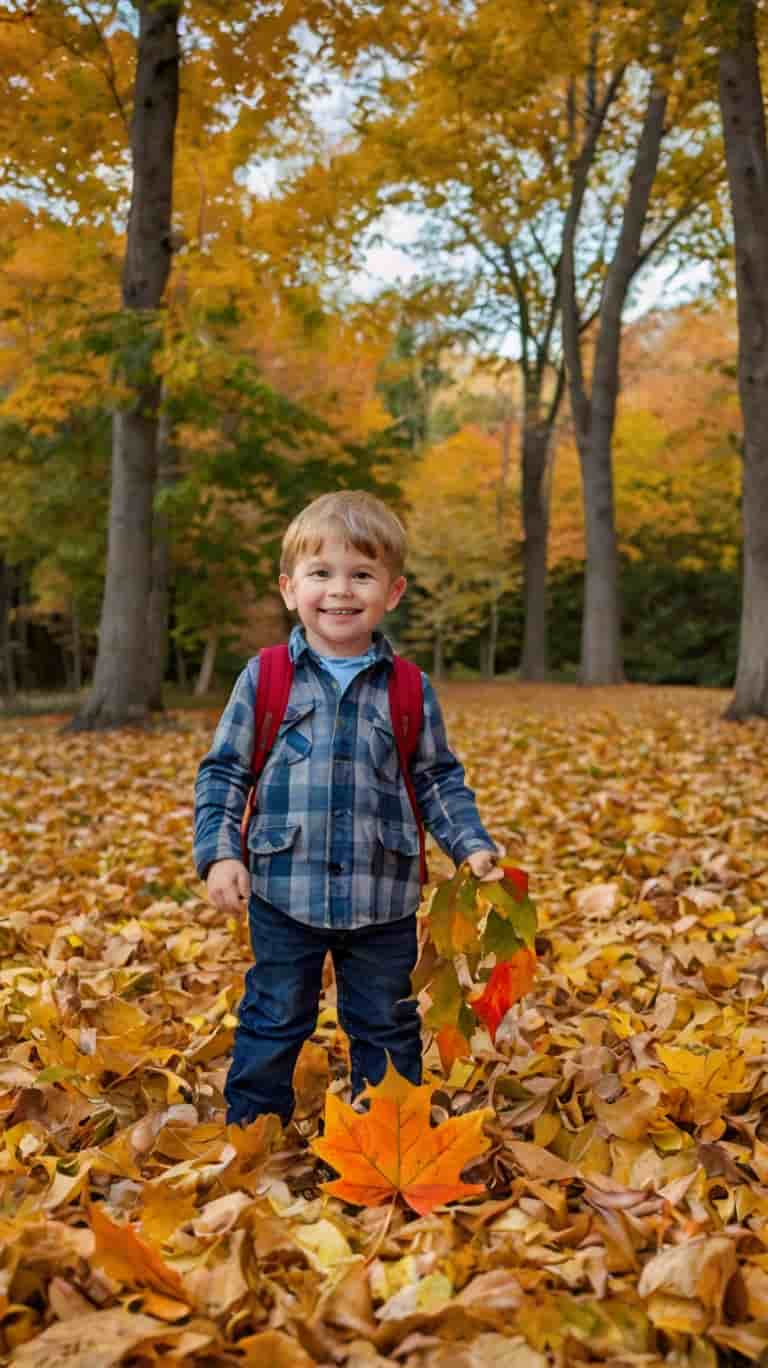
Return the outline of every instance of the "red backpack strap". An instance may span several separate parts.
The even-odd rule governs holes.
[[[420,862],[420,874],[422,885],[428,883],[428,873],[426,860],[424,824],[416,797],[410,771],[410,763],[416,749],[423,720],[423,691],[421,670],[414,664],[395,654],[389,681],[389,703],[392,726],[404,780],[419,832]]]
[[[259,669],[254,712],[254,742],[251,763],[252,786],[249,792],[241,824],[241,851],[244,864],[248,865],[247,832],[256,804],[256,785],[275,741],[287,707],[293,678],[293,668],[287,644],[280,644],[264,648],[259,652],[258,661]]]

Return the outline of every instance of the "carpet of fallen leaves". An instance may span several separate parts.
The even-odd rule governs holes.
[[[214,718],[185,713],[151,734],[63,735],[55,718],[5,722],[0,730],[0,1112],[0,1358],[19,1366],[183,1364],[437,1368],[542,1368],[580,1363],[704,1368],[768,1361],[768,727],[722,723],[723,695],[676,690],[487,687],[446,689],[444,696],[453,743],[465,759],[489,825],[513,861],[529,870],[540,921],[535,989],[509,1012],[495,1039],[476,1031],[471,1064],[457,1061],[448,1080],[424,1032],[434,1123],[490,1105],[489,1148],[463,1175],[488,1192],[420,1217],[406,1206],[359,1208],[323,1193],[311,1148],[327,1089],[347,1099],[346,1044],[336,1027],[332,982],[298,1067],[296,1123],[285,1131],[265,1118],[244,1131],[224,1126],[222,1091],[247,949],[242,927],[208,908],[190,863],[191,788]]]

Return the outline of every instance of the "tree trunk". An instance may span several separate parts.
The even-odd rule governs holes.
[[[22,690],[34,688],[36,680],[32,665],[29,644],[29,624],[28,605],[26,601],[27,577],[23,566],[18,566],[17,571],[16,614],[17,632],[16,649],[18,662],[17,667],[18,677]]]
[[[79,694],[82,687],[82,638],[79,605],[77,599],[73,596],[71,610],[72,636],[72,686],[75,693]]]
[[[483,654],[485,658],[481,662],[485,676],[488,680],[494,680],[496,673],[496,658],[498,646],[499,624],[499,596],[495,596],[490,603],[488,631]]]
[[[505,498],[510,472],[511,460],[512,413],[510,409],[504,416],[501,444],[501,458],[498,482],[496,488],[496,524],[497,554],[501,549],[504,538],[504,528]],[[492,592],[489,617],[487,645],[484,674],[490,680],[495,679],[499,629],[499,606],[503,590],[503,572],[500,571],[496,577]]]
[[[168,659],[168,634],[170,595],[170,566],[171,560],[168,517],[164,509],[155,507],[153,516],[152,535],[152,579],[148,617],[147,646],[147,662],[149,697],[149,708],[153,711],[163,711],[163,685]],[[170,424],[166,414],[161,412],[158,428],[158,457],[157,492],[161,493],[172,485],[176,477],[176,452],[171,440],[172,436]]]
[[[548,677],[548,616],[547,553],[549,522],[549,498],[548,475],[552,425],[526,421],[522,435],[521,452],[522,470],[523,566],[524,636],[519,678],[525,681],[543,681]]]
[[[5,693],[9,700],[15,700],[17,693],[17,688],[14,645],[11,628],[11,618],[13,610],[13,582],[11,569],[4,559],[0,561],[0,629],[2,633],[2,657],[0,664]]]
[[[212,629],[207,639],[199,673],[195,686],[194,692],[197,697],[205,696],[210,690],[214,674],[218,645],[218,633]]]
[[[139,378],[132,377],[138,365],[135,353],[125,367],[124,378],[133,385],[134,399],[128,407],[113,416],[112,479],[108,538],[107,571],[92,692],[73,725],[78,728],[95,728],[143,722],[148,714],[147,628],[152,577],[152,506],[156,475],[158,414],[161,389],[150,359],[143,364]],[[159,336],[155,314],[161,307],[171,262],[171,225],[174,140],[178,106],[180,5],[140,0],[138,54],[131,136],[133,179],[123,278],[123,310],[136,321],[132,352],[153,351]]]
[[[189,681],[186,658],[182,649],[177,642],[175,652],[176,674],[176,681],[180,689],[187,691],[189,687]]]
[[[590,394],[584,376],[575,285],[575,236],[597,138],[589,138],[576,164],[574,192],[564,231],[563,274],[563,331],[584,497],[587,564],[582,629],[580,680],[584,684],[610,684],[623,682],[620,620],[619,565],[614,508],[612,446],[618,392],[622,316],[629,288],[640,261],[640,247],[663,137],[668,93],[654,81],[650,90],[616,248],[608,269],[598,316],[598,332]]]
[[[756,0],[737,0],[732,12],[733,24],[724,35],[719,58],[719,92],[734,229],[739,332],[739,386],[744,429],[743,480],[744,571],[739,653],[734,697],[725,715],[733,720],[755,715],[768,717],[768,323],[768,153],[756,31]]]

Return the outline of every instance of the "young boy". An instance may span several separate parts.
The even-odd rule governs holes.
[[[399,764],[387,697],[393,650],[377,627],[404,594],[405,531],[397,518],[378,500],[365,492],[345,491],[316,498],[289,526],[283,541],[279,587],[286,606],[300,617],[288,641],[294,676],[285,717],[258,784],[257,807],[248,832],[250,873],[241,861],[239,828],[250,784],[258,658],[253,658],[238,678],[196,782],[195,862],[215,908],[232,913],[247,899],[255,964],[248,971],[225,1093],[229,1122],[246,1124],[262,1113],[275,1112],[286,1125],[294,1109],[292,1074],[302,1043],[315,1030],[325,951],[333,955],[340,1023],[350,1038],[352,1095],[383,1078],[388,1050],[396,1070],[416,1084],[421,1082],[420,1021],[409,978],[417,957],[416,911],[420,900],[419,833]],[[500,878],[494,843],[482,825],[462,768],[448,747],[439,705],[427,677],[423,676],[423,728],[409,769],[424,825],[457,865],[466,860],[479,879]]]

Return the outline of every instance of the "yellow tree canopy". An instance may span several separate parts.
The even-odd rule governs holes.
[[[520,529],[516,493],[500,490],[503,456],[501,438],[475,427],[467,427],[426,449],[408,474],[403,488],[408,505],[409,570],[424,597],[412,597],[408,634],[410,641],[424,649],[437,639],[442,641],[446,652],[485,623],[493,597],[512,585],[516,568],[513,548]]]

